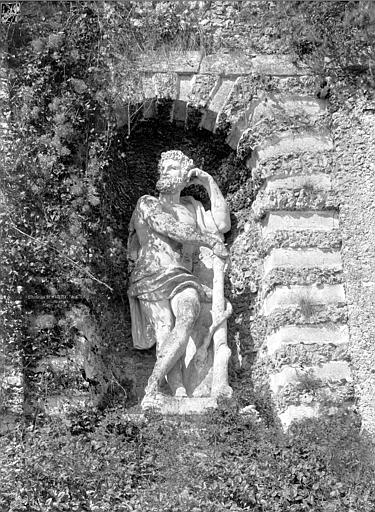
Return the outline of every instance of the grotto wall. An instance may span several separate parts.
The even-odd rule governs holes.
[[[215,1],[207,8],[206,2],[190,2],[187,19],[195,16],[204,32],[208,50],[170,50],[142,53],[134,64],[139,80],[139,105],[129,105],[126,84],[121,81],[129,62],[116,63],[109,86],[116,91],[117,134],[114,143],[119,157],[112,162],[113,179],[108,178],[108,189],[122,220],[122,228],[114,234],[119,254],[127,238],[126,222],[139,193],[153,193],[157,158],[163,149],[182,149],[224,184],[231,204],[234,228],[227,239],[231,252],[231,263],[226,287],[235,311],[229,325],[232,354],[231,384],[242,407],[251,404],[261,396],[270,401],[284,426],[295,419],[333,412],[342,405],[352,408],[357,401],[365,430],[375,431],[373,324],[374,223],[372,191],[374,187],[373,159],[374,107],[368,98],[346,83],[332,82],[330,98],[318,75],[289,55],[289,48],[274,26],[277,22],[270,3],[254,2],[237,2]],[[65,354],[43,356],[37,367],[38,375],[67,376],[67,391],[50,387],[45,402],[46,412],[59,414],[76,399],[78,407],[91,403],[97,384],[122,389],[130,406],[140,399],[155,358],[153,352],[139,353],[132,350],[126,304],[118,300],[106,318],[108,304],[103,305],[103,322],[95,329],[84,308],[72,309],[69,314],[75,330],[75,340]],[[31,329],[42,331],[57,328],[59,320],[41,312],[32,321]],[[115,198],[125,173],[135,186]],[[139,109],[139,114],[133,131],[133,113]],[[156,147],[146,142],[157,138]],[[141,23],[140,11],[135,17]]]
[[[369,326],[373,245],[365,233],[372,233],[371,216],[372,200],[367,183],[373,185],[369,147],[372,132],[373,104],[342,84],[337,84],[337,92],[330,101],[319,99],[319,81],[306,68],[296,66],[288,56],[253,56],[225,53],[202,58],[191,52],[185,67],[180,55],[175,61],[170,54],[166,64],[141,64],[147,75],[143,83],[145,97],[168,97],[174,100],[170,118],[187,123],[189,106],[198,106],[203,111],[199,127],[214,131],[225,130],[227,143],[246,161],[258,190],[251,212],[247,212],[240,230],[232,245],[232,273],[229,279],[246,282],[244,286],[258,291],[256,312],[249,315],[237,310],[237,324],[250,322],[251,335],[257,355],[251,369],[252,385],[263,393],[268,387],[282,423],[287,426],[295,419],[326,413],[331,414],[344,404],[352,409],[357,399],[365,430],[371,431],[373,422],[372,350],[368,346]],[[243,243],[251,255],[242,269],[236,247]],[[349,105],[355,105],[355,128],[357,136],[353,138],[347,99],[350,95]],[[360,318],[366,318],[366,335],[358,323]],[[365,214],[358,207],[366,195]],[[346,166],[355,159],[357,172]],[[246,341],[240,340],[236,345],[246,347]],[[347,292],[351,298],[347,309]],[[361,201],[353,201],[360,193]]]

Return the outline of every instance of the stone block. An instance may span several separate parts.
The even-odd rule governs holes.
[[[205,107],[209,101],[212,95],[217,89],[220,83],[220,79],[217,78],[217,76],[198,74],[193,77],[192,84],[192,90],[189,97],[189,102],[193,105],[199,107]]]
[[[347,324],[328,324],[321,326],[306,326],[302,325],[298,326],[283,326],[273,333],[268,335],[265,342],[267,347],[268,354],[272,355],[277,351],[288,345],[302,345],[306,344],[327,345],[331,344],[336,346],[341,345],[345,345],[349,343],[349,332]]]
[[[331,361],[318,366],[308,367],[298,366],[300,367],[285,366],[280,372],[270,375],[270,389],[275,394],[279,393],[281,389],[287,386],[295,385],[302,381],[307,375],[313,379],[321,380],[323,383],[332,382],[352,382],[352,376],[350,368],[347,362],[343,361]]]
[[[209,410],[217,408],[217,399],[213,397],[196,398],[192,397],[186,397],[180,398],[159,394],[151,398],[144,399],[142,402],[142,409],[154,409],[158,412],[164,415],[182,416],[185,415],[198,415],[203,414]]]
[[[178,100],[186,102],[188,102],[190,99],[193,87],[193,83],[194,75],[178,75]]]
[[[276,76],[298,76],[310,74],[308,68],[302,65],[298,66],[293,62],[293,58],[288,55],[267,55],[249,56],[239,52],[230,52],[226,53],[223,52],[205,56],[202,60],[199,70],[200,73],[211,73],[220,74],[225,76],[232,75],[236,76],[254,74]]]
[[[345,304],[345,292],[342,284],[334,285],[304,285],[280,286],[276,287],[273,291],[268,294],[263,303],[263,312],[266,317],[272,314],[276,309],[292,307],[300,308],[309,306],[314,307],[320,305],[336,305]]]
[[[317,249],[289,249],[277,248],[272,250],[270,254],[264,259],[264,274],[266,274],[275,268],[281,267],[310,268],[319,267],[321,268],[342,270],[342,266],[341,255],[339,251],[333,252],[324,251]]]
[[[136,64],[137,68],[140,70],[148,72],[159,72],[193,73],[197,73],[202,59],[201,51],[189,51],[185,52],[181,51],[173,51],[166,53],[158,51],[156,52],[150,52],[140,56]]]
[[[278,134],[276,133],[262,142],[262,144],[256,150],[256,161],[262,161],[288,154],[297,154],[307,152],[317,153],[333,149],[333,142],[328,133],[317,133],[313,131],[307,131],[303,131],[293,132],[289,131]]]
[[[208,111],[204,114],[199,127],[206,129],[210,131],[214,131],[216,127],[216,121],[218,116],[226,104],[234,86],[234,80],[226,79],[220,81],[219,85],[216,85],[211,98],[208,104]]]
[[[314,190],[322,190],[327,191],[331,190],[331,179],[329,175],[322,173],[311,175],[300,175],[292,176],[284,178],[272,177],[268,178],[265,189],[265,193],[269,192],[282,189],[283,190],[287,189],[296,190],[304,188],[310,188]]]
[[[235,76],[250,74],[252,73],[253,65],[253,59],[251,56],[247,56],[240,53],[231,52],[229,53],[218,53],[205,56],[202,60],[199,70],[200,73],[209,74],[216,74],[225,76],[230,75],[237,75]]]
[[[176,99],[178,96],[178,75],[175,73],[155,73],[152,78],[155,88],[156,96],[160,98],[171,99]]]
[[[330,231],[339,227],[339,220],[337,212],[333,211],[309,211],[305,212],[301,211],[280,211],[276,212],[271,212],[268,214],[263,222],[262,229],[262,233],[264,237],[268,234],[279,230],[294,231],[308,230],[311,231]]]
[[[314,124],[327,110],[327,102],[324,100],[320,100],[311,96],[281,95],[268,94],[264,99],[253,101],[251,105],[251,125],[258,125],[263,119],[267,120],[286,119],[295,119],[297,124],[304,123]]]
[[[297,65],[291,55],[281,55],[258,55],[252,58],[252,73],[261,75],[280,76],[302,76],[312,74],[308,67],[301,64]]]

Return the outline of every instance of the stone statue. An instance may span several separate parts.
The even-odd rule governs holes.
[[[223,233],[230,230],[230,218],[227,204],[217,184],[209,174],[195,167],[192,160],[176,149],[162,153],[158,168],[161,177],[157,183],[159,198],[147,195],[139,198],[130,223],[128,249],[128,257],[132,269],[128,294],[131,308],[133,344],[138,349],[151,348],[156,342],[157,360],[145,391],[143,405],[152,403],[167,381],[172,395],[177,398],[232,395],[227,380],[227,368],[230,352],[226,343],[226,320],[231,312],[231,305],[224,299],[223,286],[224,267],[228,252],[223,242]],[[211,209],[206,211],[201,203],[190,196],[180,197],[181,191],[190,184],[203,185],[210,197]]]

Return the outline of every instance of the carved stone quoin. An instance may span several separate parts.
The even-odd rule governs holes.
[[[133,344],[137,349],[147,349],[156,344],[157,360],[147,385],[142,403],[142,408],[155,407],[165,413],[199,413],[210,407],[214,407],[218,396],[230,397],[233,391],[228,384],[228,363],[230,351],[227,345],[227,330],[226,321],[231,313],[231,306],[224,296],[224,275],[228,252],[223,241],[223,234],[230,230],[230,218],[228,206],[217,184],[208,173],[195,167],[193,161],[180,151],[172,150],[162,153],[158,168],[161,177],[157,183],[159,198],[147,195],[141,197],[138,201],[130,222],[128,246],[128,257],[132,269],[128,293],[131,311]],[[191,196],[181,197],[181,191],[190,184],[201,184],[208,192],[211,205],[209,210],[205,210],[202,204]]]

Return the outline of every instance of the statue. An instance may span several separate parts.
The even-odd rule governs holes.
[[[223,241],[223,233],[230,230],[230,218],[227,204],[217,184],[209,174],[195,167],[192,160],[176,149],[162,153],[158,168],[161,177],[157,183],[159,198],[147,195],[140,198],[133,213],[129,228],[128,257],[132,269],[128,293],[131,311],[133,344],[137,349],[148,349],[156,343],[157,361],[149,379],[142,405],[152,404],[155,397],[161,394],[161,388],[167,380],[172,395],[178,399],[190,397],[231,396],[231,389],[228,384],[227,368],[230,351],[226,343],[226,320],[231,312],[231,305],[225,300],[223,289],[224,267],[228,252]],[[210,197],[211,209],[206,211],[201,203],[190,196],[180,197],[181,191],[190,184],[203,185]]]

